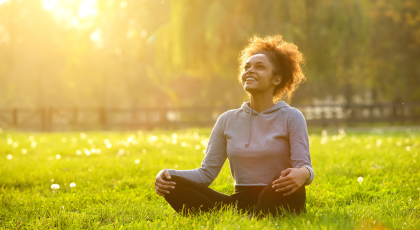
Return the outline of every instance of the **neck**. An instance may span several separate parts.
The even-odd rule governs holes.
[[[250,108],[260,113],[271,108],[275,105],[273,101],[273,96],[269,94],[265,94],[253,95],[251,93],[250,98]]]

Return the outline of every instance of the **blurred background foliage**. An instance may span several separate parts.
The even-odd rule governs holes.
[[[401,101],[420,101],[420,2],[416,0],[284,0],[268,1],[246,0],[237,1],[214,0],[0,0],[0,108],[21,107],[64,106],[121,108],[135,108],[147,106],[221,106],[237,108],[246,97],[237,80],[238,65],[237,61],[239,52],[253,34],[262,36],[281,34],[286,41],[295,43],[308,59],[304,69],[308,79],[295,94],[292,104],[311,104],[317,101],[333,101],[343,103],[367,103]]]

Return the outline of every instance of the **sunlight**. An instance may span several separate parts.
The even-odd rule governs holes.
[[[0,0],[0,5],[1,5],[9,0]]]
[[[56,1],[54,0],[43,0],[42,3],[44,7],[47,11],[49,11],[53,10],[56,4]]]
[[[98,42],[100,40],[101,36],[101,31],[100,29],[96,29],[93,33],[90,34],[90,39],[93,41]]]
[[[81,18],[84,18],[88,16],[92,16],[97,14],[97,10],[95,6],[96,4],[96,0],[86,0],[81,2],[80,7],[78,12],[78,16]]]

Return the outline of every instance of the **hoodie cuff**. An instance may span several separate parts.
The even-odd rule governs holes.
[[[307,166],[303,166],[306,167],[310,172],[310,178],[306,180],[305,184],[304,184],[305,186],[311,184],[314,178],[314,172],[312,168]]]

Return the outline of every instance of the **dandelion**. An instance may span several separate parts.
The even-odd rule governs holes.
[[[171,143],[174,145],[177,144],[177,139],[172,139]]]
[[[8,160],[10,160],[14,157],[10,154],[8,154],[7,157]]]
[[[406,146],[406,151],[411,151],[411,146]]]
[[[123,155],[125,152],[125,150],[124,149],[120,149],[118,152],[119,155]]]
[[[54,179],[51,179],[51,183],[55,182],[54,181]]]
[[[182,147],[186,147],[188,145],[184,142],[182,142],[181,145]]]
[[[36,147],[37,143],[38,142],[34,141],[31,143],[31,147],[34,148]]]
[[[106,149],[107,147],[108,149],[112,147],[112,145],[108,139],[106,139],[105,138],[104,143],[106,145]]]
[[[90,150],[85,148],[84,151],[85,155],[90,156],[91,154],[91,152],[89,151]]]
[[[99,154],[101,153],[101,150],[100,149],[96,149],[96,153]]]
[[[92,153],[96,153],[96,149],[94,148],[93,148],[89,151]]]
[[[363,178],[361,177],[358,178],[358,183],[361,184],[362,184],[363,180]]]
[[[327,130],[322,130],[321,134],[322,132],[322,136],[327,136],[328,134]]]
[[[379,147],[381,146],[382,142],[381,138],[380,140],[379,138],[376,142],[376,146]]]
[[[338,130],[340,136],[344,136],[342,137],[346,136],[345,130],[342,128]]]
[[[138,160],[137,158],[135,161],[135,164],[139,164],[140,162],[139,158]]]
[[[82,153],[82,151],[81,150],[77,150],[76,153],[77,155],[81,155]]]
[[[53,188],[53,191],[57,190],[61,187],[57,184],[52,184],[51,187],[52,190]]]
[[[71,184],[70,182],[70,187],[72,188],[76,187],[76,185],[73,181]]]
[[[203,141],[202,139],[200,143],[205,147],[207,147],[208,143],[208,139],[203,139]]]
[[[61,159],[61,155],[59,154],[58,153],[55,157],[57,160]]]
[[[206,149],[205,149],[201,152],[204,154],[206,154]]]
[[[321,145],[325,145],[326,141],[327,143],[327,139],[324,135],[324,137],[322,137],[320,143]]]
[[[200,145],[196,145],[195,148],[197,150],[198,150],[202,147]]]
[[[27,152],[27,150],[26,149],[22,149],[22,154],[26,154]]]
[[[8,140],[7,138],[7,144],[11,145],[12,143],[13,145],[13,140],[9,138]]]
[[[66,137],[62,137],[62,139],[61,139],[63,143],[66,143],[67,142],[67,138]]]
[[[17,148],[18,147],[18,143],[16,142],[14,142],[13,145],[14,148]]]
[[[88,136],[84,133],[80,133],[79,137],[80,135],[80,138],[84,139]]]
[[[395,144],[399,147],[401,146],[401,142],[399,141]]]

